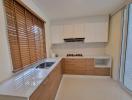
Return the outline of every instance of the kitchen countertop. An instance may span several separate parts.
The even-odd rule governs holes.
[[[82,57],[65,57],[53,58],[49,58],[42,60],[37,63],[32,65],[27,69],[25,71],[19,72],[13,75],[12,77],[5,81],[0,84],[0,96],[12,96],[16,97],[27,98],[27,100],[38,87],[46,78],[50,73],[56,66],[61,60],[63,58],[90,58],[103,59],[101,58],[109,59],[112,57],[108,56],[84,56]],[[45,61],[55,61],[55,63],[53,66],[48,69],[36,69],[36,66]]]
[[[18,74],[12,76],[11,78],[0,84],[0,95],[3,96],[12,96],[25,98],[29,98],[32,94],[38,87],[42,82],[43,81],[44,81],[49,74],[56,66],[61,60],[61,58],[48,58],[46,59],[45,59],[41,61],[40,61],[36,64],[33,65],[28,69],[20,73],[16,73]],[[55,64],[51,67],[48,69],[36,69],[36,66],[45,61],[55,61]]]

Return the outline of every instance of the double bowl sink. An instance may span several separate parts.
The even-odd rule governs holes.
[[[40,64],[35,68],[40,69],[47,69],[51,67],[55,62],[45,62]]]

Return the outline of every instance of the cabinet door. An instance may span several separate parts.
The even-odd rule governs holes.
[[[64,25],[63,36],[63,38],[74,38],[74,29],[72,28],[74,28],[72,24],[68,24],[70,25]]]
[[[85,23],[84,28],[85,35],[86,37],[85,42],[107,42],[108,40],[108,22],[95,22],[93,23]]]
[[[86,59],[65,59],[64,62],[64,66],[63,70],[64,68],[64,73],[69,74],[81,74],[79,75],[83,74],[86,74],[87,69],[86,64]]]
[[[94,75],[95,74],[95,70],[94,65],[95,67],[94,59],[90,58],[92,59],[87,59],[86,62],[86,74],[89,75]]]
[[[84,24],[74,24],[73,26],[74,30],[73,37],[78,38],[84,38],[85,37],[84,34]]]
[[[67,25],[64,25],[63,38],[83,38],[84,36],[84,24],[71,24]]]
[[[47,90],[49,90],[48,87],[49,89],[48,80],[50,79],[46,78],[46,80],[43,80],[45,81],[41,83],[41,84],[31,96],[29,100],[49,100],[50,95],[48,94],[51,93]]]
[[[49,78],[47,82],[48,83],[43,84],[43,87],[40,89],[42,90],[41,95],[39,98],[39,99],[36,100],[52,100],[50,99],[52,95],[53,90],[52,92],[51,89],[51,82]]]
[[[59,87],[62,76],[61,64],[60,62],[50,75],[50,87],[49,92],[50,90],[51,95],[49,100],[54,100],[58,89]]]
[[[51,29],[51,33],[52,43],[54,44],[63,43],[64,42],[63,38],[62,34],[63,36],[63,25],[54,25],[56,26],[52,26]]]

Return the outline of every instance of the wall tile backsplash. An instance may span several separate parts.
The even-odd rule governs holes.
[[[105,55],[105,48],[106,44],[104,43],[88,43],[76,42],[74,43],[69,43],[57,44],[53,44],[52,47],[52,51],[53,53],[58,55],[59,56],[66,56],[68,54],[83,54],[85,56],[91,56],[96,55],[94,56],[98,55],[96,56],[102,55],[100,56]]]

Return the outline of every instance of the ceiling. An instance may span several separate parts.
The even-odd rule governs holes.
[[[117,8],[125,2],[127,0],[33,0],[36,4],[36,5],[40,7],[44,13],[48,16],[50,20],[55,20],[71,18],[84,17],[88,16],[103,15],[107,15],[111,13]]]

